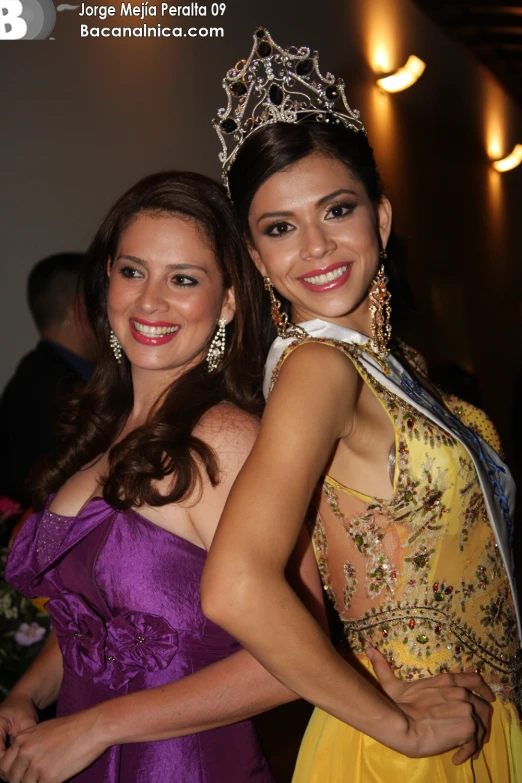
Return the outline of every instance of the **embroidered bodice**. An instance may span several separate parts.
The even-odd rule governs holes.
[[[359,345],[321,338],[320,342],[335,346],[346,355],[387,412],[394,429],[396,465],[391,499],[372,498],[340,483],[334,476],[325,475],[316,497],[317,516],[311,535],[323,584],[343,623],[345,638],[352,653],[362,654],[368,645],[377,646],[396,667],[399,675],[408,679],[437,674],[442,671],[478,670],[502,699],[519,699],[522,674],[515,606],[508,574],[489,517],[484,495],[471,454],[461,440],[414,405],[382,384],[368,368]],[[449,413],[498,450],[500,444],[493,426],[481,412],[453,397],[445,400]],[[285,358],[298,346],[315,338],[305,337],[292,342],[282,351],[270,377],[273,387]]]

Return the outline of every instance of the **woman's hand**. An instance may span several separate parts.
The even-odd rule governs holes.
[[[461,745],[452,759],[457,766],[471,757],[476,758],[482,746],[489,738],[491,711],[490,703],[495,700],[494,694],[477,673],[442,674],[413,681],[400,680],[394,674],[384,656],[373,647],[366,650],[382,690],[392,699],[405,715],[408,722],[408,742],[413,742],[413,751],[401,750],[405,755],[419,757],[435,755],[439,743],[445,744],[446,738],[450,740],[446,749]]]
[[[46,721],[38,725],[34,725],[17,734],[9,748],[0,759],[0,774],[2,779],[14,783],[62,783],[88,766],[106,750],[108,746],[97,730],[97,713],[94,708],[63,718]]]
[[[26,696],[11,694],[0,704],[0,754],[5,752],[9,739],[13,739],[21,732],[36,725],[38,720],[36,709],[31,699]]]

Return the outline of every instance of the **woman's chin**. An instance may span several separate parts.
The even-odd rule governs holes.
[[[175,371],[177,368],[174,362],[165,360],[158,357],[134,357],[128,356],[132,371],[133,370],[138,370],[142,372],[147,371]]]
[[[345,303],[340,303],[317,308],[313,310],[307,309],[300,309],[296,311],[296,316],[292,320],[297,323],[317,319],[332,321],[337,320],[342,321],[350,318],[357,309],[357,305],[349,305]]]

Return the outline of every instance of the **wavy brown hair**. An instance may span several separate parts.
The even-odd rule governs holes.
[[[97,343],[97,365],[92,379],[81,393],[69,399],[61,415],[59,453],[46,462],[33,479],[34,508],[41,508],[48,494],[55,491],[80,468],[109,450],[109,469],[104,479],[103,496],[112,506],[123,509],[145,505],[157,506],[181,501],[194,491],[204,468],[213,486],[219,482],[219,466],[215,452],[192,432],[204,413],[220,402],[227,401],[246,411],[257,414],[261,412],[262,359],[260,319],[261,279],[250,262],[232,206],[223,188],[207,177],[198,174],[172,171],[148,176],[129,189],[110,210],[91,243],[81,275],[80,290]],[[226,355],[219,369],[209,374],[204,360],[188,370],[165,391],[144,424],[113,445],[132,410],[133,394],[130,362],[124,357],[121,364],[116,363],[109,344],[110,328],[107,315],[108,274],[107,261],[114,258],[123,232],[136,216],[143,213],[186,217],[200,227],[211,246],[222,274],[225,288],[234,287],[236,307],[235,317],[226,328]],[[170,476],[169,490],[160,494],[156,483]]]

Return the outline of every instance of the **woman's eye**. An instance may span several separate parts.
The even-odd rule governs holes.
[[[197,280],[189,276],[180,274],[173,277],[173,281],[176,286],[183,287],[192,287],[198,284]]]
[[[265,233],[267,236],[271,236],[275,237],[277,236],[281,236],[287,233],[291,230],[291,225],[285,222],[281,222],[272,224],[266,228]]]
[[[134,268],[125,266],[119,269],[119,274],[124,278],[129,279],[136,278],[142,276],[139,270]]]
[[[352,203],[341,203],[331,206],[327,211],[327,220],[329,215],[329,217],[335,219],[344,217],[352,213],[356,206],[356,204]]]

